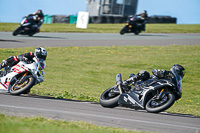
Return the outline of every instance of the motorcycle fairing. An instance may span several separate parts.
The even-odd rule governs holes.
[[[12,80],[13,74],[7,74],[6,76],[1,78],[0,81],[0,91],[3,92],[8,92],[10,87],[10,81]],[[16,72],[15,76],[17,74]]]
[[[131,93],[127,93],[129,94],[123,93],[122,93],[119,98],[118,101],[118,102],[120,105],[128,107],[131,106],[135,108],[139,108],[144,109],[144,108],[141,104],[141,103],[138,98],[139,97],[135,95],[137,94]]]
[[[8,82],[5,84],[0,81],[0,92],[8,92],[8,90],[9,82]]]
[[[142,83],[137,86],[135,86],[139,88],[135,89],[129,93],[122,93],[119,98],[118,103],[123,106],[137,108],[144,109],[144,105],[145,106],[150,94],[154,91],[163,88],[170,87],[175,88],[173,84],[166,80],[161,80],[154,82],[155,81],[151,79],[148,81],[146,81]]]
[[[19,64],[21,63],[19,63],[17,64],[11,68],[10,74],[9,72],[6,76],[0,78],[0,91],[5,92],[9,92],[9,88],[11,87],[10,83],[12,80],[16,75],[27,71],[27,69],[20,65]]]
[[[31,25],[31,23],[26,23],[21,25],[23,26],[23,27]]]

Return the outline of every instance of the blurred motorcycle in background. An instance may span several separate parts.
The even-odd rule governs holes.
[[[13,36],[15,36],[19,34],[23,35],[27,35],[32,36],[37,33],[38,26],[36,22],[35,23],[36,16],[32,15],[33,16],[25,16],[21,22],[20,26],[13,31]]]
[[[139,17],[135,16],[128,19],[130,20],[127,21],[125,26],[121,29],[120,34],[122,35],[126,33],[134,33],[135,35],[139,35],[140,32],[145,31],[145,29],[146,19],[142,19]]]

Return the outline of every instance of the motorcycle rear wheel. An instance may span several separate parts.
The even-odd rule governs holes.
[[[150,99],[147,103],[145,107],[146,110],[151,113],[158,113],[168,109],[169,108],[174,104],[175,100],[175,95],[171,92],[169,91],[167,95],[165,96],[167,97],[162,98],[161,101],[157,101],[155,98]],[[163,102],[162,104],[158,104],[157,107],[155,103],[159,103],[160,102],[160,103]]]
[[[133,33],[136,35],[139,35],[140,31],[141,30],[137,30]]]
[[[33,32],[29,33],[29,35],[30,37],[34,35],[35,34],[37,33],[32,31]]]
[[[109,108],[113,108],[118,106],[119,104],[118,105],[118,100],[120,96],[120,94],[116,94],[115,96],[111,97],[109,95],[110,91],[114,89],[116,89],[117,86],[114,86],[104,91],[100,97],[99,101],[100,101],[101,106]]]
[[[26,79],[23,83],[19,84],[18,83],[14,83],[10,89],[10,91],[9,91],[11,95],[15,95],[26,94],[31,89],[35,82],[35,77],[34,79],[31,75],[30,77]]]

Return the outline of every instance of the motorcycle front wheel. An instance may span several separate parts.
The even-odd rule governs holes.
[[[31,77],[33,76],[28,76],[30,77],[26,78],[26,80],[25,80],[21,83],[14,83],[10,89],[10,94],[15,95],[26,94],[31,89],[35,82],[35,78]]]
[[[13,32],[13,36],[16,36],[18,33],[19,35],[19,33],[22,29],[22,27],[20,27],[16,28]]]
[[[118,106],[119,104],[118,105],[118,100],[120,96],[120,94],[118,90],[116,89],[118,89],[117,86],[114,86],[104,91],[100,97],[99,101],[100,101],[101,106],[109,108],[113,108]]]
[[[169,108],[173,105],[175,101],[175,97],[174,93],[173,93],[169,91],[162,99],[158,99],[155,97],[154,97],[148,101],[145,107],[146,110],[151,113],[158,113],[168,109]]]
[[[125,26],[121,29],[120,34],[123,35],[124,35],[124,32],[125,34],[128,30],[128,28],[129,27]]]

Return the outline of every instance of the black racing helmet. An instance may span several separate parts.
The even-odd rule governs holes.
[[[40,17],[44,17],[43,13],[41,9],[39,9],[34,13]]]
[[[37,58],[42,58],[40,59],[46,60],[47,54],[46,48],[45,50],[43,47],[38,47],[40,48],[36,48],[34,53]]]
[[[174,73],[179,75],[183,78],[185,74],[185,68],[182,66],[178,64],[174,64],[171,68],[171,71]]]

